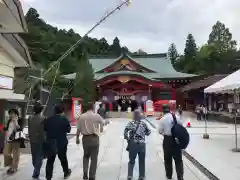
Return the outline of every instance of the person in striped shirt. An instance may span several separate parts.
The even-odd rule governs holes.
[[[124,133],[124,138],[128,141],[128,145],[127,149],[129,152],[128,174],[128,180],[132,180],[133,178],[133,170],[135,163],[136,156],[138,155],[139,161],[139,180],[144,180],[145,178],[145,157],[146,151],[145,136],[150,136],[151,132],[147,125],[143,120],[142,122],[142,117],[141,113],[139,109],[138,109],[133,112],[133,121],[130,121],[125,128]]]

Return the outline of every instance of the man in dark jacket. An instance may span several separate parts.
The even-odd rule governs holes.
[[[99,106],[99,110],[98,108],[97,112],[104,120],[106,117],[106,112],[105,107],[104,109],[102,102]]]
[[[68,178],[71,174],[71,171],[68,166],[67,153],[67,147],[68,143],[67,134],[71,131],[71,127],[69,122],[67,118],[63,115],[64,111],[63,107],[59,106],[55,106],[55,115],[49,118],[44,121],[44,129],[46,132],[47,147],[47,155],[46,174],[46,178],[47,180],[51,180],[52,179],[53,167],[56,156],[57,154],[61,163],[64,173],[64,179]]]

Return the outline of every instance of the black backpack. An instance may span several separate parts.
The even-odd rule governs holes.
[[[171,129],[172,136],[175,138],[177,144],[180,149],[186,149],[189,143],[190,139],[189,133],[188,132],[186,128],[177,122],[176,116],[173,114],[172,113],[173,119],[173,125]]]

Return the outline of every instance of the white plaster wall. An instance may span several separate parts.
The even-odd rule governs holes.
[[[0,45],[0,75],[8,76],[10,77],[14,77],[14,66],[15,68],[13,60],[9,54],[4,51],[1,47]]]

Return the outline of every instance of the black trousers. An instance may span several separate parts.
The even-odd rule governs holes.
[[[46,179],[49,180],[52,178],[53,173],[53,169],[56,156],[58,156],[59,159],[61,163],[61,165],[63,169],[64,174],[67,174],[69,170],[67,156],[67,147],[68,143],[64,143],[58,144],[58,143],[54,141],[50,141],[52,142],[49,142],[47,150],[47,156],[46,173]]]
[[[173,169],[172,161],[174,158],[176,170],[178,180],[183,180],[183,168],[182,153],[181,149],[178,148],[177,145],[174,140],[172,136],[164,136],[163,144],[164,158],[165,168],[166,172],[166,176],[168,179],[172,179]]]
[[[197,113],[197,120],[201,120],[201,114],[199,113]]]

